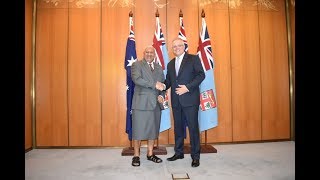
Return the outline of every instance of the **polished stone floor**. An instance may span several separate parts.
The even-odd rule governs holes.
[[[88,149],[35,149],[30,151],[25,154],[25,179],[28,180],[123,180],[131,179],[129,180],[173,180],[172,176],[177,177],[188,177],[193,180],[295,180],[295,141],[282,141],[280,142],[248,143],[244,144],[230,144],[214,145],[218,152],[201,154],[200,166],[196,168],[191,167],[191,159],[190,154],[185,154],[185,158],[172,162],[166,160],[167,157],[171,157],[174,153],[173,146],[166,147],[168,154],[159,156],[164,162],[157,164],[146,159],[146,147],[141,148],[141,166],[137,167],[131,166],[131,162],[132,156],[121,156],[122,148]]]

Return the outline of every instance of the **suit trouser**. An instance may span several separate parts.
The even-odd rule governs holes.
[[[184,120],[186,117],[189,132],[191,149],[191,155],[192,159],[200,159],[200,136],[198,120],[198,116],[199,106],[181,107],[180,103],[178,107],[173,107],[174,124],[175,144],[175,154],[179,155],[183,155],[184,154],[183,150],[184,142],[184,134],[185,128],[184,124],[185,124]]]

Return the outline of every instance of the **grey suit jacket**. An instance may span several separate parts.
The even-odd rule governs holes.
[[[164,74],[162,68],[159,64],[155,63],[154,64],[154,71],[152,72],[150,68],[150,67],[145,59],[142,59],[144,60],[134,62],[132,65],[131,70],[131,75],[132,79],[135,84],[134,93],[132,103],[132,109],[145,110],[153,110],[155,109],[158,102],[157,99],[158,95],[164,95],[164,91],[160,91],[155,88],[156,83],[157,81],[162,82],[164,82]]]

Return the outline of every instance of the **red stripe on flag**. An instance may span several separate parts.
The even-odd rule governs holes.
[[[208,41],[203,42],[202,43],[201,38],[199,38],[199,42],[198,51],[200,51],[201,55],[201,60],[203,63],[205,67],[205,69],[206,71],[210,69],[211,68],[209,64],[209,61],[206,55],[205,51],[205,47],[212,44],[210,44],[210,41]]]

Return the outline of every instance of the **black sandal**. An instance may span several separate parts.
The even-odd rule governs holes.
[[[147,154],[147,159],[156,163],[161,163],[162,161],[162,159],[153,154],[154,155],[148,156]]]
[[[140,166],[140,158],[138,156],[134,156],[132,159],[132,166]]]

